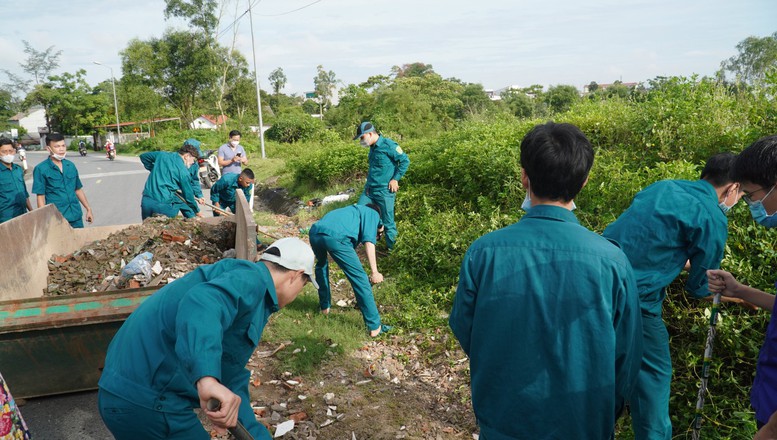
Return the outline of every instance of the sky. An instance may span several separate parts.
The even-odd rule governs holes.
[[[640,82],[660,76],[713,75],[722,61],[736,54],[736,45],[749,36],[765,37],[777,31],[777,0],[468,0],[252,0],[256,63],[262,89],[271,89],[267,76],[280,66],[289,80],[282,92],[299,95],[312,90],[317,64],[334,73],[343,85],[360,83],[374,75],[389,75],[392,66],[418,62],[429,64],[444,78],[453,77],[491,89],[515,86],[571,84],[581,88],[588,83]],[[41,51],[51,46],[62,51],[58,73],[85,69],[91,86],[111,77],[109,68],[93,64],[96,60],[111,68],[118,79],[121,75],[121,52],[134,37],[143,40],[161,37],[167,28],[186,29],[186,22],[179,19],[164,20],[165,0],[1,0],[0,14],[4,19],[0,31],[0,67],[22,75],[19,65],[26,59],[22,39]],[[249,15],[238,20],[235,47],[253,64]],[[218,0],[225,5],[221,30],[248,9],[249,0]],[[233,33],[228,30],[218,39],[225,47],[232,44]],[[0,72],[0,84],[8,81]]]

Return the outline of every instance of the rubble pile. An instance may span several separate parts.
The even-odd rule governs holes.
[[[112,234],[105,239],[93,242],[68,255],[53,255],[48,262],[49,272],[48,287],[44,294],[48,296],[107,291],[119,289],[162,285],[180,277],[203,264],[210,264],[224,257],[233,256],[230,252],[235,242],[235,223],[226,220],[214,225],[192,219],[151,217],[141,224],[132,226]],[[147,251],[151,255],[144,272],[121,271],[134,259]]]

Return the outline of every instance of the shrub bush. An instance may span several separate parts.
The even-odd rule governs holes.
[[[323,122],[319,119],[310,116],[301,112],[288,112],[278,116],[271,128],[264,133],[268,139],[286,143],[290,143],[314,139],[316,134],[324,130]]]

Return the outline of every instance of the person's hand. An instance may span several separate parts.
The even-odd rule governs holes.
[[[725,296],[732,297],[737,297],[736,292],[741,285],[733,276],[731,273],[723,270],[708,270],[707,273],[709,291],[713,293],[720,293]]]
[[[200,218],[204,218],[205,217],[203,212],[201,211],[200,211],[196,213],[195,216]]]
[[[756,434],[752,440],[777,440],[777,411],[770,416],[768,421]]]
[[[374,284],[376,284],[381,283],[384,279],[383,275],[382,274],[378,272],[373,272],[370,277],[370,281]]]
[[[241,402],[241,398],[220,383],[214,377],[206,376],[199,379],[196,384],[201,407],[208,418],[213,424],[217,432],[221,435],[225,434],[227,429],[237,426],[239,406]],[[217,399],[221,404],[218,410],[212,411],[208,410],[208,401],[212,399]]]
[[[86,220],[88,223],[92,223],[93,221],[93,216],[91,208],[87,208],[86,215]]]
[[[397,192],[399,187],[398,182],[397,180],[393,179],[389,181],[388,187],[389,191],[393,193]]]
[[[200,204],[204,204],[205,202],[205,201],[204,197],[200,197],[202,198],[197,198],[196,201]]]

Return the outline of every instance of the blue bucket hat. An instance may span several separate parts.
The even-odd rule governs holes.
[[[200,150],[201,142],[198,140],[193,138],[189,138],[184,141],[183,146],[188,145],[192,146],[196,148],[199,156],[201,157],[202,155],[201,148]]]
[[[357,129],[356,134],[353,140],[356,140],[362,137],[364,134],[372,132],[376,132],[376,130],[374,126],[371,122],[367,121],[361,123]]]

